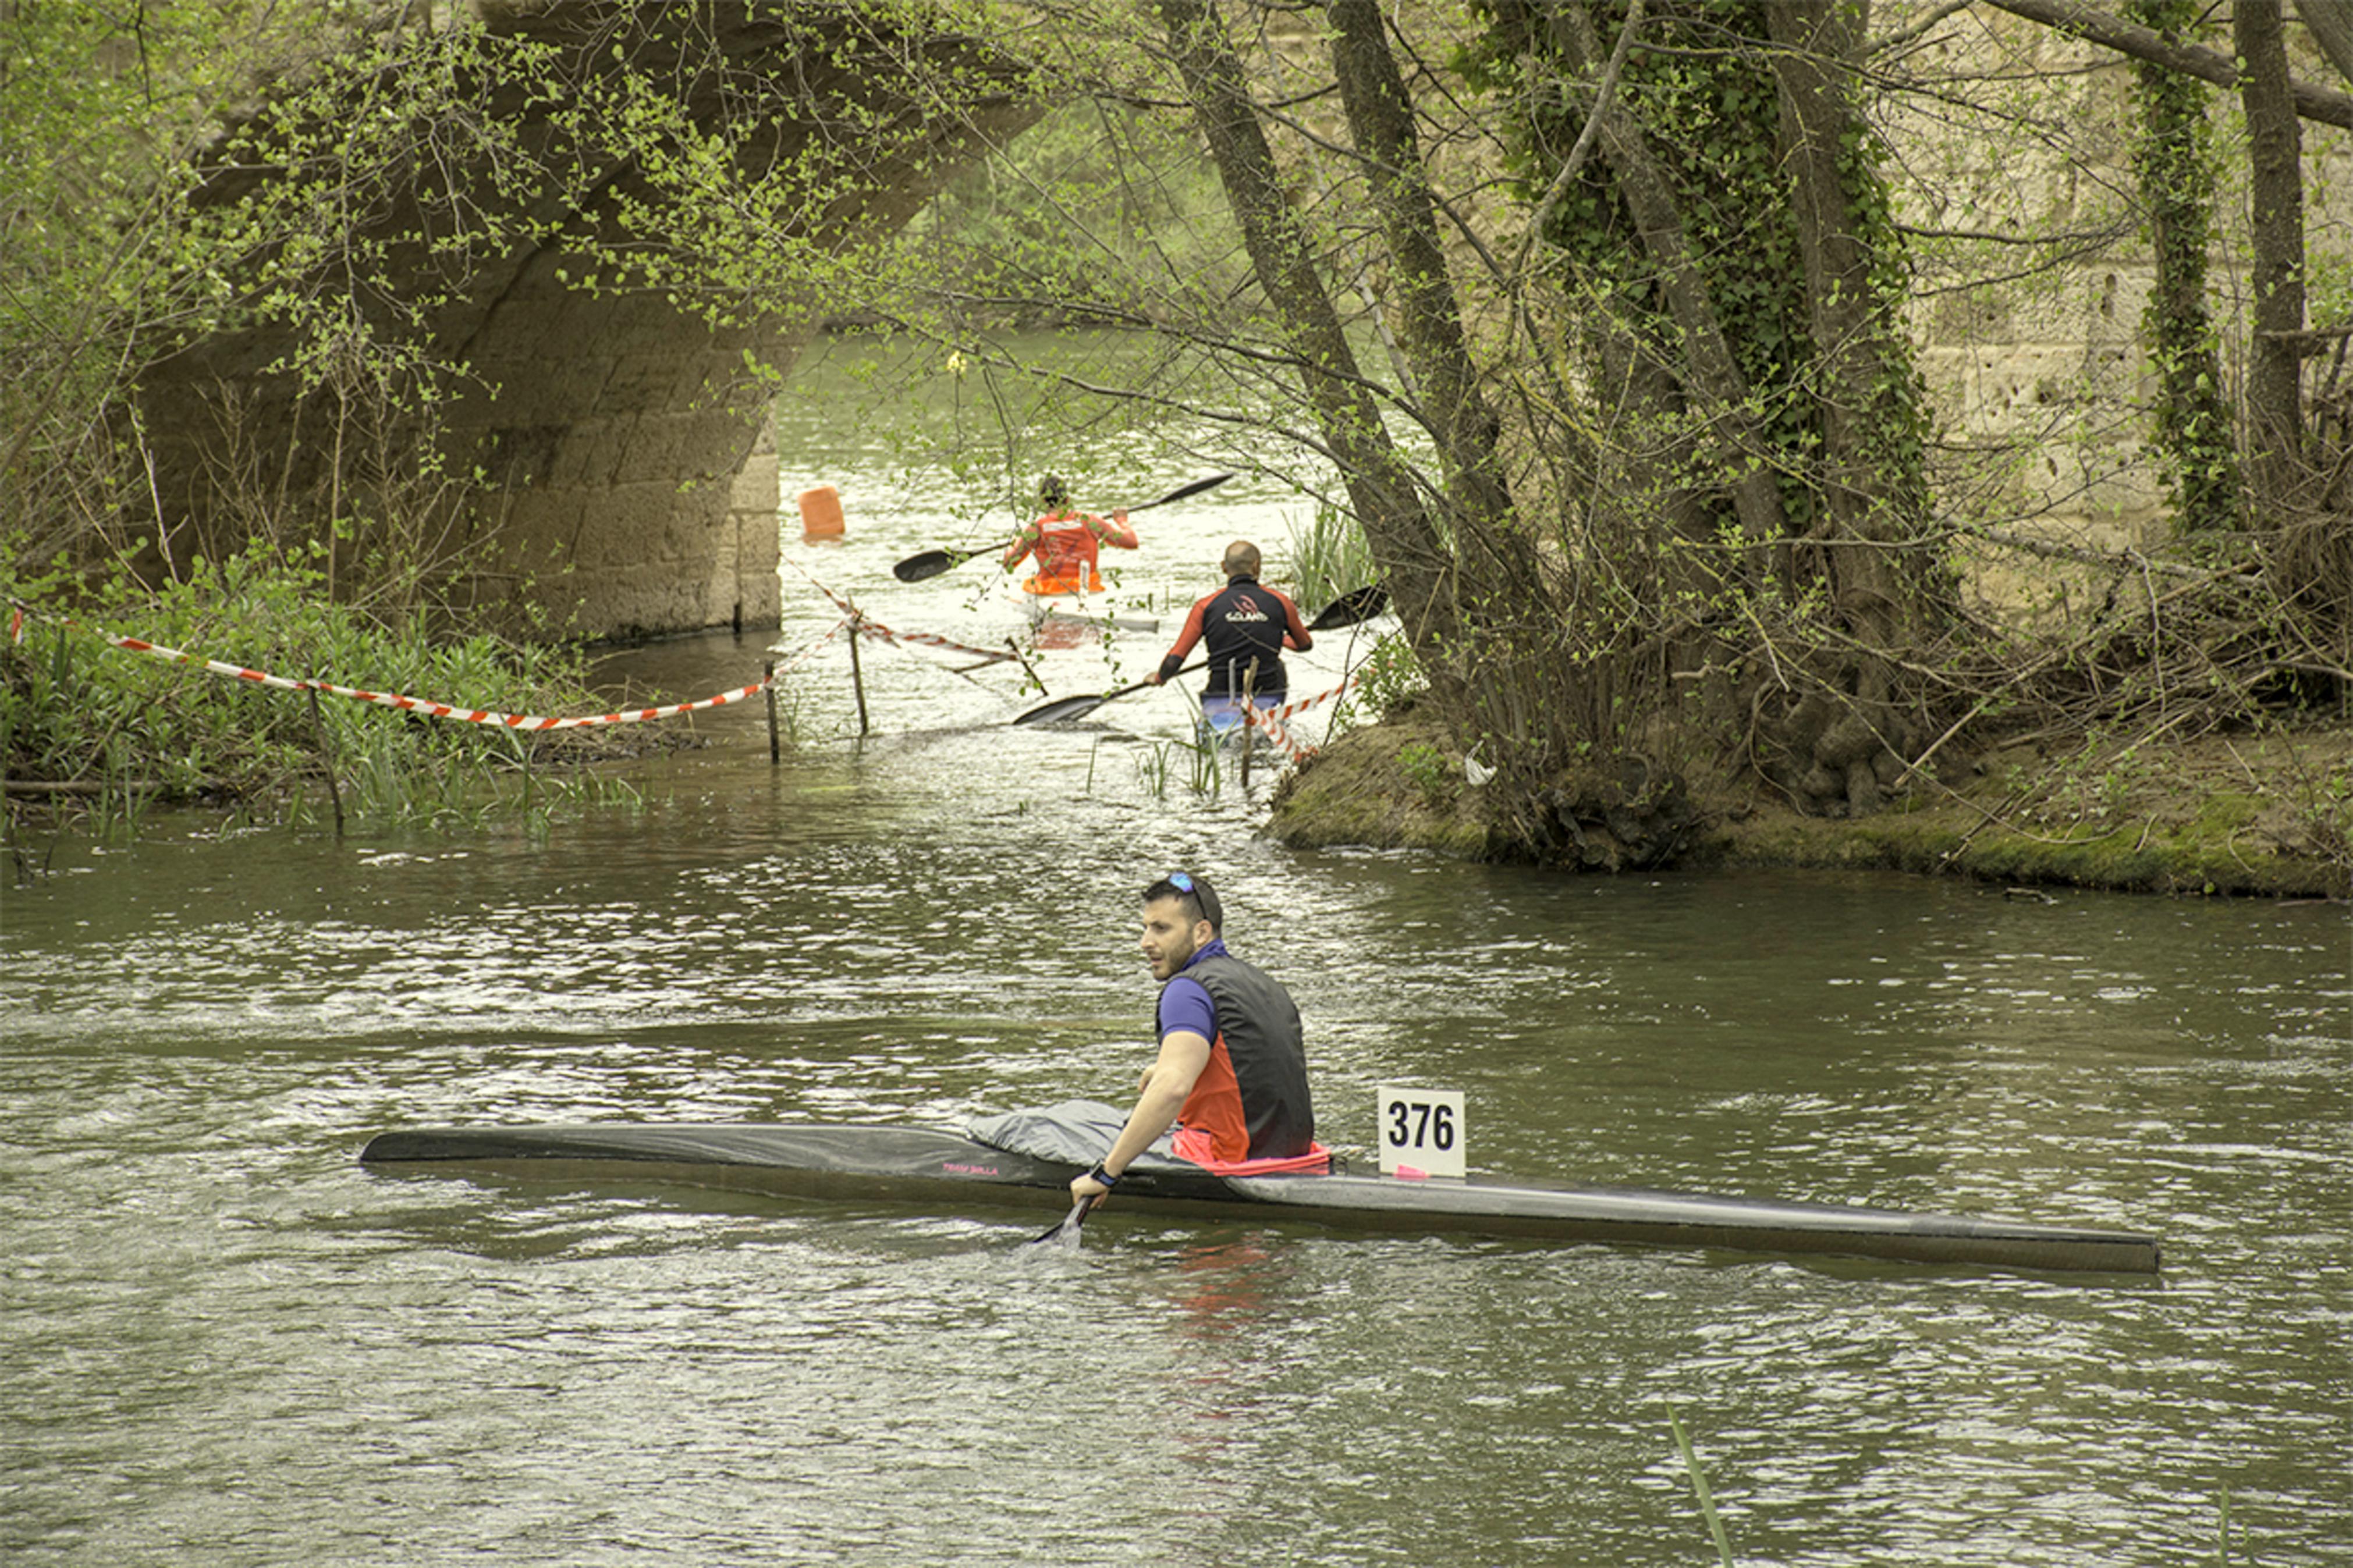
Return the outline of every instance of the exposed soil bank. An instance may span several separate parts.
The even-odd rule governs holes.
[[[1799,816],[1760,783],[1736,797],[1659,800],[1655,791],[1570,780],[1535,803],[1469,783],[1462,755],[1436,723],[1411,714],[1345,733],[1286,781],[1275,796],[1270,833],[1292,846],[1421,847],[1465,858],[1591,868],[1761,867],[1893,869],[2004,882],[2178,894],[2345,898],[2353,893],[2353,729],[2210,737],[2091,766],[2021,752],[1982,758],[1954,795],[1937,787],[1915,792],[1910,803],[1858,821]]]

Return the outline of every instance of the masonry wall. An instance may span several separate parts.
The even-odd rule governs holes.
[[[1903,103],[1888,129],[1904,158],[1896,191],[1904,219],[1920,230],[1914,316],[1921,367],[1948,445],[1938,488],[1948,508],[2063,542],[2104,549],[2155,542],[2170,530],[2171,506],[2148,447],[2155,387],[2141,322],[2155,279],[2152,253],[2135,216],[2130,138],[2136,123],[2131,63],[2113,51],[1979,4],[1946,20],[1909,70],[1957,82],[1999,112],[1957,117]],[[2234,92],[2211,90],[2218,183],[2210,296],[2230,393],[2236,399],[2243,374],[2251,302],[2242,268],[2249,250],[2244,132]],[[2308,120],[2302,122],[2308,279],[2315,317],[2353,306],[2353,134]],[[2342,89],[2348,85],[2297,25],[2290,25],[2291,68],[2301,79]],[[1929,0],[1882,0],[1873,10],[1875,32],[1895,34],[1932,14]],[[2207,43],[2228,51],[2228,13],[2219,10]],[[2327,363],[2309,363],[2306,384],[2319,385]]]
[[[534,256],[481,319],[469,359],[486,387],[446,410],[453,446],[484,454],[493,481],[497,561],[480,589],[495,595],[505,582],[536,579],[548,603],[576,606],[579,627],[601,635],[671,631],[776,618],[776,488],[772,438],[761,461],[766,392],[744,374],[744,353],[788,373],[797,343],[784,332],[717,331],[648,293],[599,297],[571,289],[558,277],[560,256]]]

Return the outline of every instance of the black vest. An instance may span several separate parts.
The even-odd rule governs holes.
[[[1212,956],[1197,961],[1182,972],[1198,981],[1209,994],[1240,1096],[1249,1134],[1250,1158],[1282,1158],[1308,1153],[1315,1131],[1306,1069],[1302,1023],[1293,998],[1280,984],[1252,965],[1230,956]]]
[[[1281,655],[1289,621],[1282,600],[1249,576],[1232,578],[1226,588],[1210,596],[1202,609],[1203,641],[1210,665],[1204,696],[1240,696],[1245,687],[1245,672],[1255,658],[1257,670],[1247,681],[1253,695],[1282,697],[1288,687]]]

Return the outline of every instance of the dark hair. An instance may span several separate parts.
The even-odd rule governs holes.
[[[1060,476],[1050,473],[1041,479],[1039,493],[1041,503],[1050,506],[1060,506],[1069,500],[1068,483]]]
[[[1192,873],[1176,872],[1156,881],[1144,891],[1141,900],[1147,905],[1164,899],[1175,899],[1184,904],[1197,920],[1206,920],[1216,932],[1222,932],[1222,906],[1218,895],[1206,878]]]

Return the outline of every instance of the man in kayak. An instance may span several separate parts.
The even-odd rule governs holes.
[[[1222,904],[1206,879],[1179,870],[1155,883],[1144,892],[1141,950],[1163,986],[1156,1009],[1157,1058],[1143,1079],[1138,1101],[1111,1149],[1093,1168],[1070,1184],[1074,1202],[1109,1194],[1126,1167],[1176,1122],[1173,1149],[1176,1156],[1216,1170],[1253,1161],[1284,1163],[1283,1169],[1320,1166],[1299,1014],[1288,991],[1261,970],[1230,955],[1221,939]]]
[[[1252,542],[1237,540],[1227,547],[1221,564],[1228,580],[1225,586],[1194,604],[1175,644],[1148,679],[1156,686],[1176,676],[1196,644],[1206,644],[1209,670],[1202,701],[1203,716],[1213,730],[1222,731],[1240,722],[1244,698],[1262,709],[1281,706],[1288,687],[1281,654],[1285,648],[1302,652],[1313,647],[1313,637],[1296,605],[1285,595],[1257,582],[1261,554]]]
[[[1027,592],[1041,596],[1101,592],[1105,588],[1098,569],[1100,546],[1106,543],[1120,549],[1136,549],[1139,542],[1123,510],[1114,511],[1109,520],[1078,511],[1070,506],[1068,487],[1060,476],[1049,474],[1040,482],[1039,500],[1046,513],[1027,526],[1007,549],[1002,561],[1006,571],[1015,571],[1025,558],[1035,555],[1037,570],[1022,585]]]

